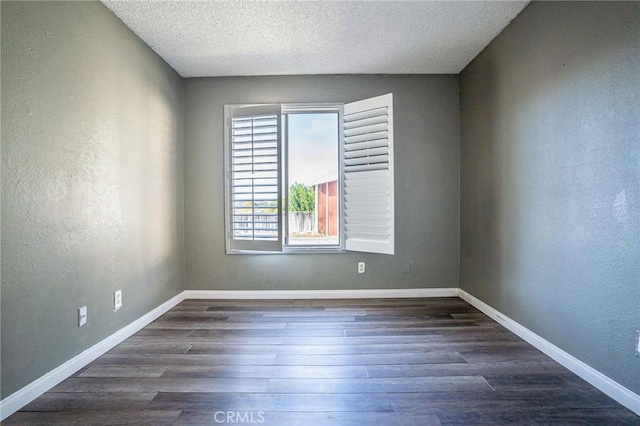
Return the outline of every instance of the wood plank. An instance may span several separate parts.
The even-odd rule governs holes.
[[[458,342],[452,343],[426,342],[424,343],[397,343],[393,344],[383,343],[354,345],[320,344],[310,345],[278,344],[274,345],[262,344],[258,345],[252,344],[198,343],[192,345],[188,352],[190,354],[240,353],[245,354],[275,353],[282,354],[365,354],[388,353],[393,354],[398,352],[405,353],[418,353],[462,351],[469,351],[476,348],[485,349],[490,349],[504,347],[523,347],[527,344],[520,342]]]
[[[20,411],[3,422],[4,425],[27,424],[33,426],[66,425],[116,425],[120,424],[141,425],[171,425],[177,422],[182,412],[178,410],[171,411],[167,410],[105,410],[103,409],[98,411],[94,410],[88,411],[60,411],[54,412],[50,411],[38,412]]]
[[[431,410],[438,413],[456,410],[473,412],[478,413],[500,411],[525,410],[534,407],[552,407],[560,409],[605,408],[617,408],[621,406],[595,389],[581,389],[574,391],[561,390],[552,390],[516,392],[510,391],[474,392],[387,393],[394,410],[409,411],[423,409],[426,405]]]
[[[147,327],[149,330],[156,329],[172,330],[173,329],[200,330],[221,330],[219,334],[223,334],[228,331],[228,334],[249,335],[253,335],[252,331],[265,330],[281,330],[285,328],[286,322],[241,322],[237,323],[224,321],[216,321],[210,322],[194,319],[190,321],[175,321],[169,320],[155,321]]]
[[[442,336],[436,335],[386,335],[384,336],[353,336],[329,337],[325,336],[311,337],[285,337],[281,338],[281,343],[287,345],[350,345],[377,344],[394,343],[398,344],[407,343],[418,343],[434,341],[440,341]]]
[[[21,411],[33,411],[48,412],[63,411],[110,410],[132,410],[145,409],[156,396],[156,392],[143,393],[115,392],[117,393],[103,392],[80,393],[74,392],[57,392],[49,391],[24,407]]]
[[[288,354],[279,354],[276,356],[275,365],[374,365],[397,364],[439,364],[464,363],[465,361],[460,355],[454,352],[440,352],[438,353],[407,353],[385,354],[366,354],[344,355],[310,355]]]
[[[371,330],[380,329],[389,330],[392,334],[394,329],[445,327],[476,326],[477,321],[455,319],[443,320],[402,320],[394,321],[390,320],[384,321],[355,321],[351,322],[337,321],[330,322],[326,321],[297,321],[295,318],[285,323],[285,329],[329,328],[340,327],[347,329],[362,330],[366,329]]]
[[[484,364],[455,363],[451,364],[377,365],[371,365],[367,366],[367,371],[370,377],[377,378],[412,377],[441,376],[472,375],[483,375],[520,374],[526,374],[530,375],[541,374],[549,374],[562,375],[573,374],[563,367],[549,359],[542,361],[521,361],[500,362]]]
[[[73,376],[76,377],[145,377],[160,377],[165,371],[167,367],[128,365],[92,365]]]
[[[388,397],[385,393],[370,393],[364,397],[360,394],[282,394],[260,393],[253,394],[241,393],[159,393],[150,404],[148,408],[167,410],[198,410],[233,411],[247,411],[312,412],[361,412],[391,412],[392,410]]]
[[[251,355],[239,354],[188,354],[184,355],[170,354],[158,354],[155,356],[151,356],[144,354],[111,354],[107,353],[95,361],[93,365],[126,365],[149,366],[186,365],[239,365],[243,364],[250,365],[273,365],[275,360],[276,355],[264,354]]]
[[[466,410],[459,410],[439,411],[438,416],[444,424],[466,426],[471,424],[530,425],[538,424],[553,425],[640,425],[640,419],[631,412],[622,408],[599,408],[595,409],[583,408],[566,408],[530,407],[516,410],[502,410],[477,412]]]
[[[147,327],[135,334],[133,337],[161,337],[167,339],[175,337],[186,337],[192,334],[193,330],[187,329],[158,329],[150,328],[148,325]]]
[[[358,426],[378,424],[382,425],[423,426],[441,426],[438,416],[434,414],[409,414],[394,412],[284,412],[280,411],[272,412],[253,412],[253,418],[251,418],[252,412],[239,412],[232,411],[231,413],[209,410],[202,410],[196,411],[184,410],[174,424],[183,426],[190,425],[198,426],[205,425],[228,424],[251,424],[251,420],[256,424],[267,426],[300,425],[329,426]]]
[[[332,329],[292,330],[285,330],[283,326],[282,329],[261,329],[247,328],[235,330],[198,329],[193,331],[192,336],[197,337],[208,337],[212,338],[225,337],[243,337],[247,338],[252,337],[344,337],[344,332],[342,328]]]
[[[487,374],[484,376],[488,383],[497,390],[502,391],[531,391],[550,390],[577,389],[581,388],[588,389],[590,386],[585,381],[573,374],[566,374],[550,374],[549,370],[539,374],[528,374],[522,370],[514,373],[498,375],[492,374]]]
[[[53,388],[51,392],[84,392],[88,393],[95,392],[121,393],[134,392],[144,393],[161,392],[207,392],[212,393],[223,392],[250,393],[266,392],[269,385],[268,379],[249,378],[242,380],[236,380],[232,378],[209,378],[193,377],[187,378],[163,377],[160,378],[70,378]]]
[[[153,322],[160,322],[164,321],[169,322],[190,322],[195,320],[199,321],[204,324],[210,322],[224,322],[229,320],[229,315],[221,315],[217,313],[213,312],[206,312],[190,313],[178,312],[170,311],[159,319]]]
[[[348,337],[359,336],[369,336],[392,335],[396,336],[403,335],[419,335],[419,336],[432,334],[443,335],[460,332],[481,334],[486,333],[495,333],[496,331],[493,327],[481,326],[441,327],[443,326],[438,326],[430,327],[427,326],[423,327],[378,327],[367,329],[351,329],[344,331]]]
[[[192,377],[196,378],[219,377],[246,378],[307,378],[311,379],[316,378],[322,379],[341,378],[364,378],[368,377],[366,366],[287,366],[255,365],[223,365],[221,366],[168,366],[162,377]]]
[[[108,352],[110,354],[184,354],[191,349],[192,344],[188,343],[167,343],[166,340],[154,343],[132,343],[128,341],[120,344]]]
[[[388,392],[440,392],[487,391],[491,392],[495,390],[480,376],[465,376],[449,377],[444,376],[440,377],[427,377],[395,378],[391,380],[385,378],[347,379],[270,379],[267,391],[275,393],[357,393],[362,394]]]
[[[305,309],[295,308],[297,309],[288,310],[266,311],[263,313],[262,317],[267,318],[276,318],[282,320],[304,320],[305,318],[309,320],[320,318],[327,320],[331,320],[333,318],[350,318],[355,322],[356,316],[363,317],[367,316],[367,311],[350,312],[357,315],[349,315],[347,311],[339,310],[329,310],[317,308],[313,309]]]

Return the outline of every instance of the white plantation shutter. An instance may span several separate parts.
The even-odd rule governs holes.
[[[392,94],[380,96],[344,105],[344,156],[343,160],[344,186],[345,249],[353,251],[394,254],[394,184],[393,161],[393,103]]]
[[[228,214],[227,226],[228,238],[228,250],[282,251],[282,246],[281,177],[280,136],[281,110],[279,105],[263,105],[248,107],[233,107],[227,119],[230,144],[227,152]]]

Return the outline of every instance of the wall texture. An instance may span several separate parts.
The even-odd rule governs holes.
[[[187,79],[185,83],[185,227],[186,275],[189,289],[226,290],[291,290],[458,287],[459,260],[459,128],[458,77],[451,75],[435,76],[309,76],[218,78]],[[396,254],[392,256],[360,253],[291,255],[226,255],[224,231],[223,130],[223,108],[225,104],[284,102],[348,102],[389,92],[394,93]],[[367,273],[357,275],[357,260],[367,261]],[[413,262],[411,273],[407,273],[408,263]]]
[[[2,265],[1,337],[2,399],[41,376],[184,290],[182,195],[182,83],[180,77],[99,2],[2,2],[1,6],[2,104]],[[123,290],[124,307],[116,313],[112,308],[112,291]],[[88,325],[77,328],[77,307],[88,305]]]
[[[634,356],[635,332],[640,326],[640,2],[532,2],[461,74],[461,287],[571,354],[635,392],[640,394],[640,358]]]

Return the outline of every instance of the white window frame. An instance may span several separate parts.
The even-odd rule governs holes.
[[[279,192],[282,203],[278,203],[279,225],[279,243],[266,248],[260,248],[251,244],[238,244],[232,239],[231,148],[231,118],[236,110],[251,107],[262,107],[266,104],[225,105],[224,118],[225,216],[226,254],[261,253],[342,253],[349,251],[394,254],[394,235],[393,98],[392,93],[347,104],[339,103],[293,103],[280,105],[278,151],[279,159]],[[289,245],[285,238],[288,233],[288,198],[288,170],[286,166],[288,159],[286,132],[283,118],[286,114],[338,112],[339,126],[338,190],[341,195],[339,206],[339,245]],[[353,151],[355,145],[351,145],[350,155],[346,147],[353,139],[354,132],[360,134],[359,140],[367,138],[367,131],[376,137],[366,143],[358,143],[357,150]],[[386,122],[386,128],[380,130],[381,123]],[[363,166],[344,165],[355,162]]]
[[[294,114],[333,113],[337,114],[339,127],[338,138],[338,158],[336,158],[338,165],[338,194],[342,194],[342,181],[341,177],[343,174],[341,154],[343,151],[343,133],[340,129],[343,118],[343,103],[306,103],[302,104],[296,103],[290,104],[282,104],[282,115]],[[328,245],[291,245],[288,240],[289,232],[289,215],[284,212],[283,213],[284,226],[283,247],[283,253],[345,253],[345,247],[343,225],[343,202],[341,198],[339,205],[338,219],[339,239],[338,244]],[[288,136],[287,122],[284,121],[282,136],[284,140],[283,149],[283,161],[284,179],[283,184],[284,206],[287,206],[287,213],[289,204],[289,193],[288,189],[290,184],[288,177],[288,140],[284,139]]]

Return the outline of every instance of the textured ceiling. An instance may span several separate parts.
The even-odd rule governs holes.
[[[103,0],[104,4],[177,71],[184,77],[215,76],[371,73],[398,74],[435,74],[458,73],[527,5],[527,1],[243,1],[123,1]]]

